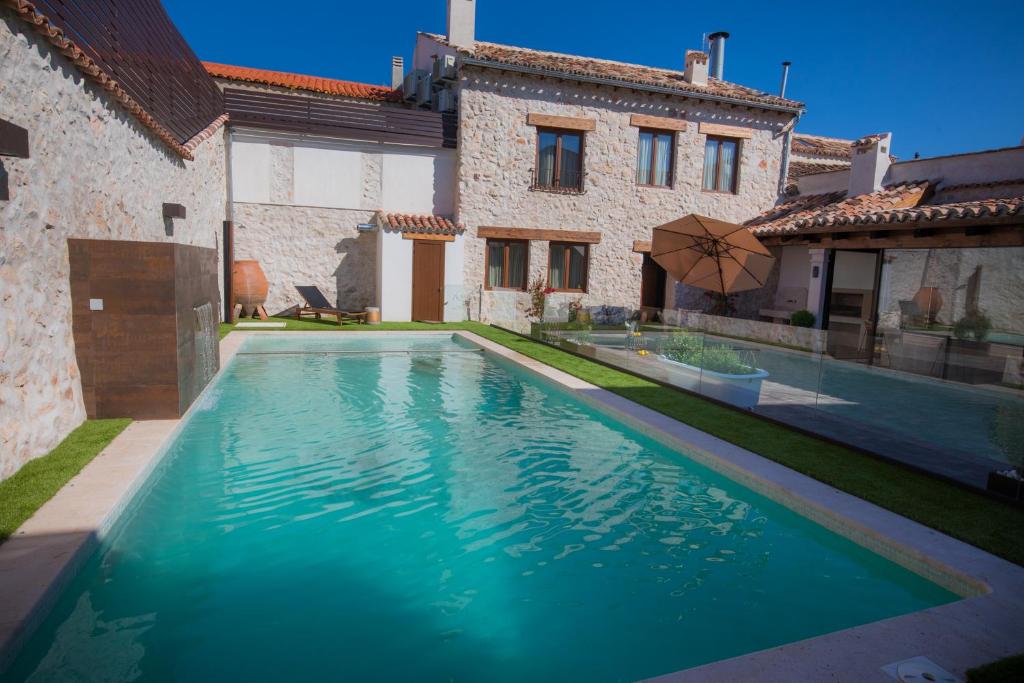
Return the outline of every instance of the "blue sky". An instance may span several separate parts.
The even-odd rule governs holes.
[[[1021,47],[1024,2],[867,1],[855,3],[681,2],[582,0],[555,2],[548,0],[478,0],[477,37],[482,40],[679,69],[686,49],[699,47],[702,33],[725,29],[731,33],[726,52],[725,79],[776,93],[783,59],[793,61],[788,94],[808,106],[799,131],[852,138],[870,132],[893,131],[894,154],[907,158],[1017,145],[1024,136],[1024,51]],[[388,81],[391,55],[401,54],[410,62],[416,30],[445,32],[445,0],[388,0],[368,3],[320,0],[284,4],[267,0],[163,0],[167,10],[201,59],[376,83]]]

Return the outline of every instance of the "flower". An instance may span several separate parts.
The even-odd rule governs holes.
[[[546,287],[543,291],[544,295],[548,295],[555,292],[556,291],[554,288],[550,287]]]

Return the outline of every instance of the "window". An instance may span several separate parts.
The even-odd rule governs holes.
[[[672,185],[673,179],[674,133],[668,132],[645,129],[640,129],[639,137],[636,182],[640,185],[667,187]]]
[[[578,191],[582,189],[582,170],[583,136],[582,132],[545,129],[538,129],[538,147],[534,188]]]
[[[735,139],[708,136],[706,142],[703,175],[703,190],[736,193],[736,186],[739,150],[739,141]]]
[[[502,288],[517,289],[526,289],[528,241],[522,240],[498,240],[488,239],[487,243],[486,258],[486,289]]]
[[[549,286],[557,290],[586,292],[588,255],[589,248],[587,244],[562,243],[551,242],[550,246],[549,259]]]

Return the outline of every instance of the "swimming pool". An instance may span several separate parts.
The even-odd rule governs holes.
[[[957,600],[957,596],[641,434],[516,366],[445,335],[292,335],[253,336],[197,405],[162,462],[116,527],[63,594],[8,673],[9,680],[101,679],[106,680],[630,680],[655,675]]]

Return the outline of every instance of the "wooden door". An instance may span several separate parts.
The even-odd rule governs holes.
[[[665,302],[666,278],[666,272],[648,253],[643,254],[641,289],[641,307],[647,307],[659,309],[664,308]]]
[[[444,317],[444,257],[445,241],[413,240],[412,305],[412,320],[442,322]]]

